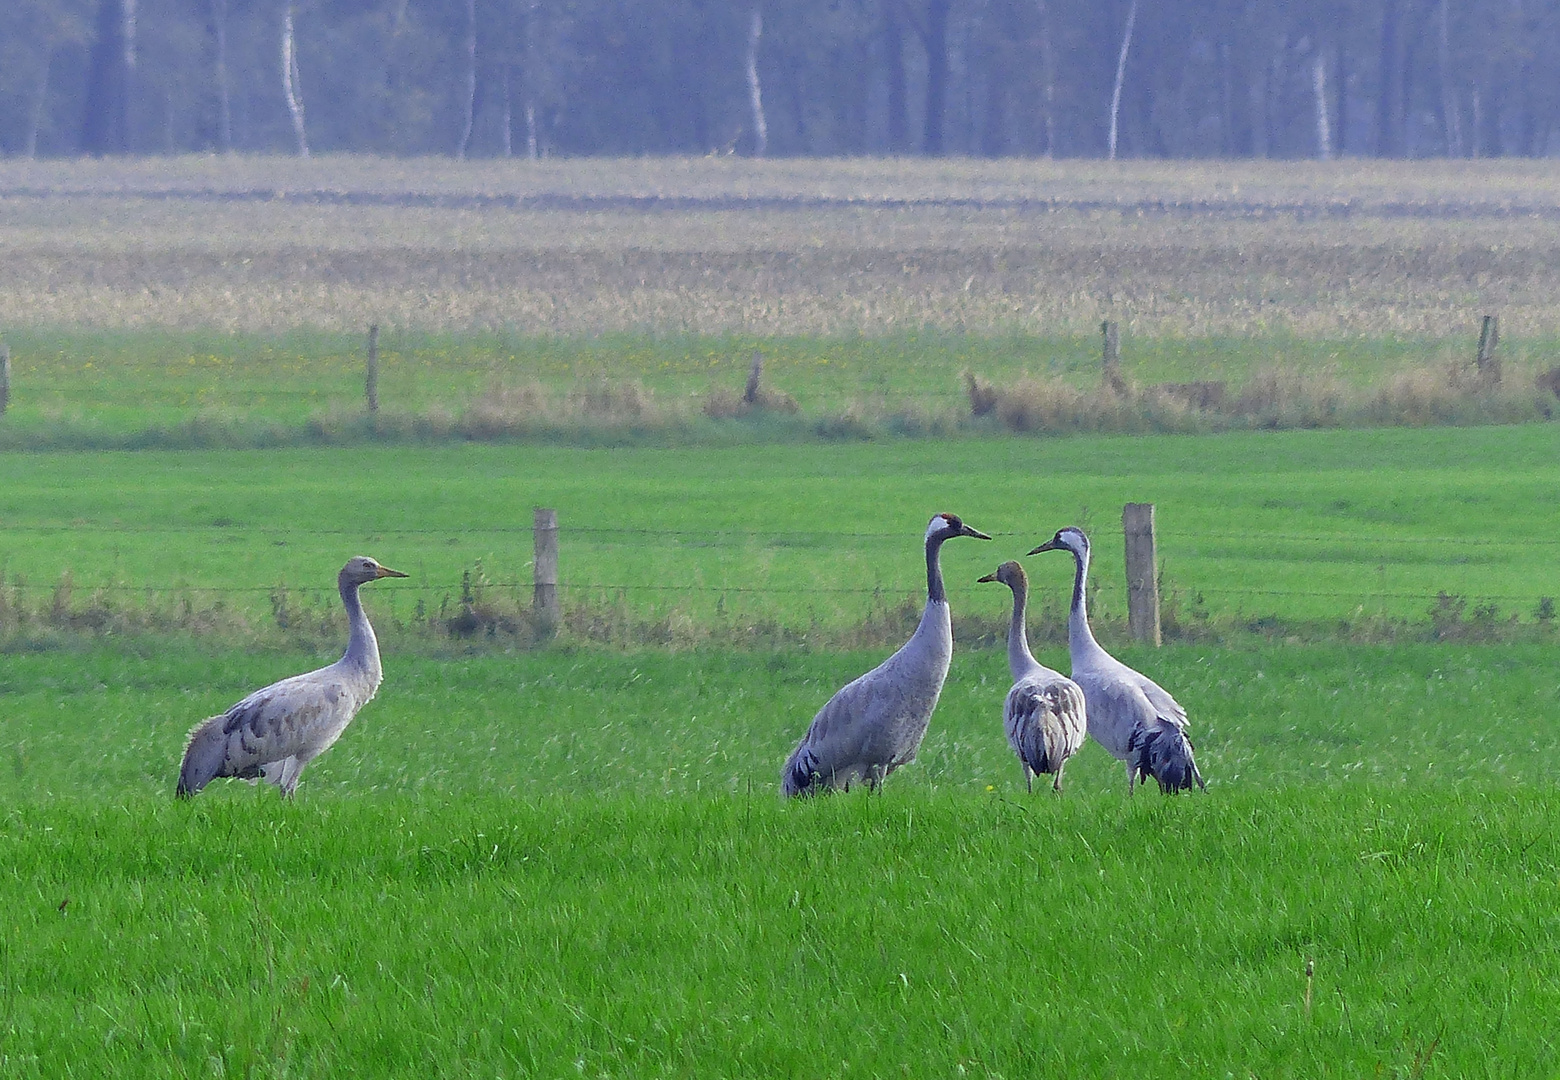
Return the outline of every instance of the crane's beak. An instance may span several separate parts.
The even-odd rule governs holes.
[[[1032,555],[1051,550],[1061,549],[1063,546],[1053,536],[1053,539],[1030,550],[1027,554]]]
[[[384,566],[378,566],[376,573],[376,579],[389,577],[398,578],[405,578],[410,575]]]
[[[991,540],[992,537],[967,525],[963,525],[961,535],[982,540]]]
[[[991,573],[977,579],[977,583],[983,583],[996,582],[998,579],[996,573]]]

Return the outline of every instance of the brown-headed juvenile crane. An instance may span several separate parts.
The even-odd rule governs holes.
[[[377,640],[359,599],[359,586],[381,578],[408,576],[362,555],[349,559],[338,576],[338,589],[349,618],[350,640],[341,659],[326,667],[286,679],[251,693],[223,714],[207,719],[191,733],[182,762],[177,788],[179,798],[193,796],[214,778],[231,777],[253,780],[261,777],[277,786],[284,797],[293,795],[304,767],[336,741],[360,708],[373,698],[383,678]]]
[[[1029,650],[1026,631],[1027,577],[1019,562],[1005,561],[996,572],[977,579],[980,583],[999,582],[1012,590],[1013,607],[1008,642],[1009,667],[1014,683],[1004,703],[1004,727],[1008,742],[1022,764],[1027,789],[1031,791],[1035,774],[1054,774],[1053,791],[1061,792],[1064,763],[1081,748],[1086,732],[1086,702],[1082,691],[1074,681],[1036,661]]]
[[[1067,527],[1057,532],[1053,539],[1029,551],[1030,555],[1052,550],[1067,550],[1075,558],[1075,582],[1069,621],[1069,647],[1073,680],[1081,687],[1086,701],[1088,733],[1127,767],[1130,794],[1136,782],[1152,776],[1166,794],[1206,786],[1195,762],[1192,745],[1186,734],[1187,713],[1169,694],[1150,679],[1113,658],[1095,641],[1087,620],[1085,594],[1090,555],[1089,540],[1079,528]]]
[[[847,789],[858,780],[875,790],[893,770],[913,760],[928,727],[950,665],[953,643],[950,614],[940,564],[941,545],[957,536],[991,540],[950,513],[933,516],[925,535],[928,598],[920,623],[909,641],[880,665],[840,689],[816,715],[804,737],[785,763],[781,784],[787,797],[839,788]]]

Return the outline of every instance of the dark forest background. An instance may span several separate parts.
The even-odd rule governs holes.
[[[689,0],[3,0],[0,4],[0,153],[23,156],[211,151],[436,154],[470,157],[687,153],[794,155],[921,154],[1163,157],[1539,156],[1560,150],[1554,131],[1560,95],[1560,4],[1551,0],[1062,0],[792,0],[764,3]]]

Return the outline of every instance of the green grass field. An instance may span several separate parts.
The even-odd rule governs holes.
[[[1520,1077],[1560,1073],[1551,1019],[1560,1002],[1556,627],[1560,426],[1418,426],[1551,417],[1556,404],[1532,379],[1559,360],[1554,170],[1517,161],[1458,165],[682,161],[491,163],[113,158],[91,163],[0,162],[0,315],[15,375],[0,450],[0,1078],[73,1076]],[[1007,590],[974,581],[1069,523],[1095,536],[1093,614],[1103,642],[1186,704],[1208,792],[1127,797],[1122,768],[1092,743],[1068,766],[1066,793],[1026,792],[1001,732]],[[943,553],[960,646],[921,755],[882,791],[784,804],[779,764],[828,695],[904,640],[924,597],[921,531],[944,509],[997,536]],[[171,794],[186,732],[257,686],[333,659],[344,639],[333,575],[356,552],[413,574],[364,591],[385,652],[385,686],[290,800],[228,780],[181,804]],[[1134,391],[1103,429],[1187,434],[1015,438],[972,410],[962,373],[1043,398],[1098,385],[1102,318],[1121,322],[1124,373],[1133,384],[1226,379],[1233,395],[1274,375],[1352,397],[1333,415],[1293,407],[1272,425],[1355,429],[1256,431],[1278,407],[1203,421]],[[1169,645],[1156,651],[1126,642],[1120,509],[1127,500],[1156,503]],[[549,644],[530,634],[532,507],[558,509],[565,625]],[[1059,668],[1070,566],[1056,555],[1029,558],[1035,651]],[[800,412],[728,420],[704,415],[711,393],[740,389],[754,348]],[[1501,314],[1506,381],[1497,393],[1466,375],[1481,313]],[[381,429],[363,418],[363,328],[381,323]],[[492,427],[454,422],[488,408]]]
[[[120,1075],[648,1075],[1079,1075],[1129,1067],[1162,1075],[1471,1075],[1551,1072],[1558,1059],[1543,1022],[1560,993],[1546,957],[1556,946],[1553,770],[1556,699],[1544,647],[1172,649],[1128,655],[1179,692],[1193,714],[1210,792],[1197,798],[1126,797],[1119,768],[1092,744],[1069,767],[1067,793],[1026,795],[999,731],[1004,659],[996,649],[960,653],[923,755],[875,798],[864,793],[787,807],[776,794],[777,763],[818,702],[873,655],[581,652],[433,659],[388,657],[388,683],[337,747],[311,767],[295,803],[228,781],[181,805],[169,795],[185,726],[255,684],[308,663],[307,656],[106,649],[7,657],[0,701],[6,715],[0,796],[0,1057],[9,1076],[111,1071]],[[1307,1014],[1303,968],[1317,971]]]
[[[1005,596],[972,580],[1050,530],[1026,524],[1050,504],[1092,507],[1104,538],[1122,498],[1158,501],[1170,582],[1187,573],[1243,599],[1221,610],[1348,619],[1333,584],[1357,607],[1390,569],[1405,590],[1494,586],[1529,598],[1547,589],[1555,433],[1532,427],[597,451],[523,446],[7,455],[0,507],[7,573],[50,581],[60,566],[151,605],[171,575],[191,602],[257,612],[251,633],[18,631],[0,673],[0,1049],[6,1074],[361,1075],[1074,1075],[1132,1068],[1160,1075],[1484,1075],[1495,1060],[1521,1074],[1552,1071],[1558,1056],[1543,1032],[1558,986],[1542,958],[1554,949],[1556,688],[1549,644],[1289,644],[1252,636],[1119,652],[1172,688],[1190,710],[1209,793],[1167,802],[1151,791],[1128,801],[1120,768],[1092,744],[1069,767],[1066,795],[1025,794],[999,728],[1006,662],[1000,649],[961,649],[920,759],[883,794],[781,805],[777,765],[820,703],[885,649],[731,648],[719,619],[857,620],[873,594],[803,591],[855,587],[910,598],[920,589],[921,503],[952,506],[1001,537],[947,549],[955,609],[1001,621]],[[329,576],[358,547],[419,575],[370,591],[386,650],[387,684],[337,747],[310,767],[296,802],[227,782],[180,806],[169,795],[185,731],[255,686],[331,658],[340,632],[266,629],[272,579]],[[710,631],[671,650],[564,646],[513,652],[506,640],[427,638],[408,625],[416,598],[433,601],[476,559],[524,592],[530,504],[561,508],[565,576],[609,573],[680,591],[647,599]],[[1054,623],[1068,573],[1040,556],[1029,564],[1047,588],[1039,619]],[[1101,582],[1120,576],[1116,541],[1100,541]],[[1066,666],[1053,636],[1041,657]],[[311,582],[318,612],[336,600]]]
[[[0,824],[5,861],[0,1056],[8,1075],[290,1076],[704,1076],[1102,1075],[1128,1070],[1162,1076],[1465,1076],[1550,1074],[1558,1063],[1547,1020],[1560,1000],[1551,959],[1557,937],[1553,792],[1462,789],[1385,792],[1312,786],[1192,799],[953,797],[901,792],[782,808],[771,798],[513,800],[483,792],[460,800],[210,800],[191,806],[60,801],[12,810]],[[1304,963],[1316,963],[1308,1012]]]
[[[647,430],[697,420],[711,391],[741,391],[755,348],[765,355],[765,385],[792,398],[807,417],[830,416],[846,410],[914,413],[950,422],[970,419],[964,372],[1003,386],[1025,379],[1057,380],[1082,390],[1100,382],[1099,335],[971,337],[934,331],[883,338],[785,338],[622,335],[593,338],[546,338],[499,334],[436,335],[389,331],[380,337],[379,401],[388,415],[458,415],[496,392],[535,387],[558,398],[594,385],[634,385],[647,391],[657,415],[645,419]],[[70,332],[23,329],[6,334],[13,353],[12,403],[0,428],[7,445],[22,448],[44,441],[78,444],[174,441],[194,423],[209,441],[299,441],[298,429],[340,430],[363,414],[366,335],[300,331],[282,335],[236,335],[164,331]],[[1475,327],[1465,337],[1308,339],[1282,333],[1218,337],[1128,337],[1123,344],[1123,372],[1138,385],[1220,379],[1238,390],[1260,373],[1281,372],[1298,380],[1323,378],[1363,390],[1405,371],[1470,361]],[[1560,359],[1560,344],[1550,337],[1504,341],[1503,355],[1517,380]],[[680,437],[718,443],[735,437],[715,424]],[[739,437],[764,439],[763,429]]]
[[[1070,523],[1097,534],[1095,612],[1119,620],[1124,608],[1120,506],[1130,500],[1156,503],[1163,575],[1182,620],[1348,621],[1380,616],[1425,622],[1439,592],[1461,597],[1501,620],[1532,621],[1542,597],[1560,596],[1553,495],[1560,480],[1560,428],[1518,427],[1231,434],[1213,437],[1115,437],[1056,440],[895,440],[867,443],[636,450],[467,445],[259,451],[13,454],[0,456],[0,568],[25,599],[46,606],[63,573],[71,573],[78,604],[99,588],[115,605],[222,604],[259,631],[271,624],[272,593],[282,582],[328,617],[337,610],[333,575],[348,555],[366,552],[415,576],[408,582],[375,586],[369,602],[389,629],[458,604],[462,572],[480,566],[505,604],[529,605],[532,506],[558,509],[565,599],[705,625],[776,625],[800,632],[856,625],[872,610],[916,600],[924,587],[918,542],[930,513],[949,508],[1000,538],[950,545],[945,554],[956,612],[1000,619],[1007,600],[973,580]],[[1064,558],[1044,555],[1028,562],[1039,589],[1036,621],[1055,630],[1071,584]]]

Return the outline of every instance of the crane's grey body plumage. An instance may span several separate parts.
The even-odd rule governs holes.
[[[1206,786],[1198,770],[1188,732],[1187,714],[1168,692],[1145,676],[1112,657],[1095,641],[1087,620],[1085,595],[1089,557],[1088,539],[1079,529],[1067,528],[1029,554],[1050,550],[1068,550],[1075,558],[1075,586],[1069,620],[1069,648],[1073,680],[1080,686],[1086,702],[1088,734],[1126,766],[1130,791],[1137,781],[1153,777],[1166,794]]]
[[[293,795],[303,769],[337,740],[358,711],[374,697],[383,679],[377,641],[358,596],[359,585],[378,578],[407,576],[361,556],[348,561],[338,577],[338,587],[349,618],[350,636],[347,650],[335,664],[282,680],[252,693],[223,713],[201,723],[190,735],[181,766],[177,792],[181,798],[194,795],[213,779],[228,777],[250,780],[265,779],[287,796]]]
[[[927,533],[928,600],[917,628],[907,643],[880,665],[844,686],[821,708],[782,770],[782,790],[789,797],[864,783],[875,789],[891,772],[914,759],[928,727],[950,665],[953,643],[950,611],[944,593],[939,560],[941,543],[957,535],[990,539],[949,514],[934,517]]]
[[[1012,589],[1013,609],[1008,639],[1009,667],[1014,683],[1004,702],[1004,729],[1010,746],[1021,762],[1027,787],[1030,791],[1036,774],[1054,774],[1053,790],[1061,792],[1064,763],[1080,749],[1086,733],[1086,700],[1080,687],[1066,676],[1037,662],[1027,646],[1026,612],[1027,602],[1027,578],[1018,562],[1006,562],[994,574],[980,578],[981,582],[998,581]]]

